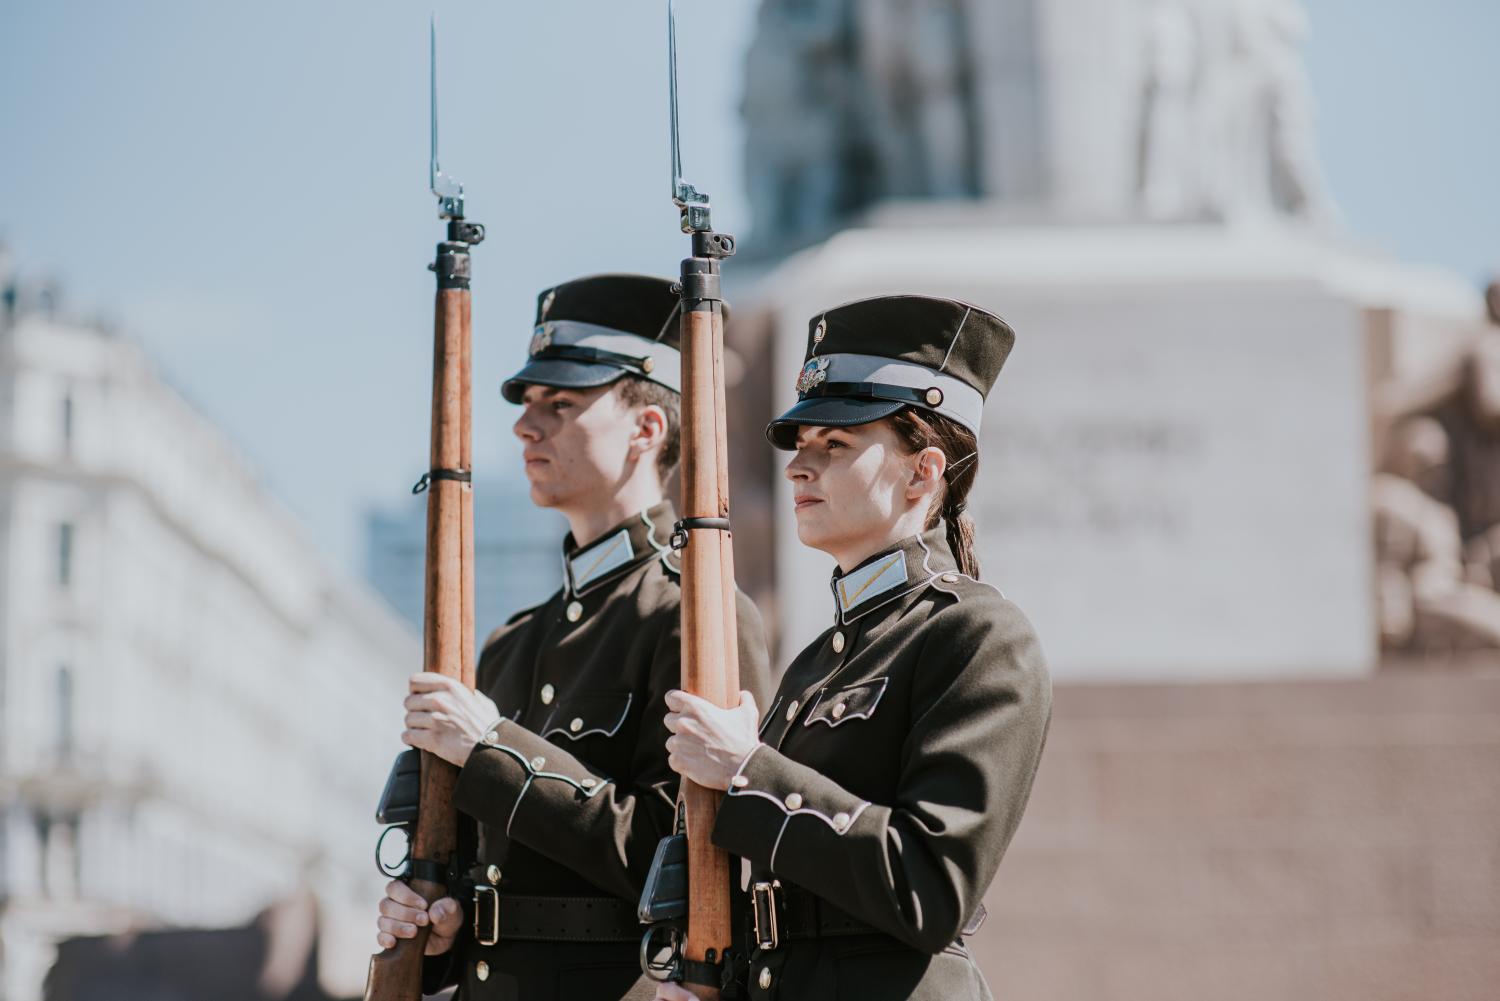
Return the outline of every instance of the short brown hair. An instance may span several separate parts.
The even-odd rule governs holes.
[[[678,464],[680,456],[680,394],[656,382],[635,375],[625,374],[614,382],[620,400],[630,407],[658,406],[666,413],[667,427],[665,440],[657,456],[657,468],[660,479],[664,482],[669,478]]]

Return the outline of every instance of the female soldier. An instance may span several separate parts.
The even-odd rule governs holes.
[[[683,776],[726,793],[713,832],[714,843],[749,862],[747,994],[754,999],[987,999],[991,996],[962,939],[984,916],[981,901],[1024,810],[1050,719],[1050,681],[1035,635],[1018,608],[978,578],[971,520],[962,513],[975,475],[981,406],[1015,339],[998,316],[957,301],[915,296],[884,296],[844,305],[813,318],[797,404],[767,428],[773,445],[796,452],[788,464],[799,539],[833,557],[834,624],[790,664],[760,728],[752,700],[728,711],[683,692],[667,693],[670,766]],[[658,999],[692,1001],[683,987],[663,983]]]

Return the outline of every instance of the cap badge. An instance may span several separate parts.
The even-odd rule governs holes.
[[[826,380],[830,357],[812,358],[804,366],[797,380],[796,389],[799,394],[804,394]]]
[[[555,301],[556,295],[555,289],[548,291],[541,304],[539,315],[539,319],[545,319],[549,313],[551,308]]]
[[[531,339],[528,352],[530,356],[534,357],[547,349],[552,344],[553,332],[550,325],[543,324],[536,327]]]
[[[927,389],[924,397],[927,404],[933,407],[938,407],[943,403],[944,396],[940,388],[934,387]]]
[[[819,344],[825,337],[827,328],[826,319],[820,319],[815,329],[813,336],[813,340],[814,344]]]

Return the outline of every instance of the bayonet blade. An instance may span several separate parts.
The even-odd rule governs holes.
[[[669,106],[672,184],[671,188],[672,200],[682,211],[683,230],[691,232],[708,228],[708,212],[710,205],[708,195],[698,191],[683,178],[681,156],[679,100],[678,95],[678,64],[675,23],[675,0],[668,0],[669,80]]]
[[[437,59],[435,13],[430,18],[430,124],[431,128],[429,178],[430,189],[439,200],[439,219],[463,219],[463,187],[457,180],[442,173],[439,162],[438,147]]]

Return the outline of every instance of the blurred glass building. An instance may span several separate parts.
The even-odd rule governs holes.
[[[543,601],[560,587],[562,576],[562,541],[569,528],[560,514],[533,506],[526,482],[518,471],[514,479],[487,479],[474,484],[475,560],[475,618],[479,641],[519,611]],[[371,583],[411,625],[420,631],[423,617],[426,522],[426,498],[413,498],[366,516],[366,566]]]

